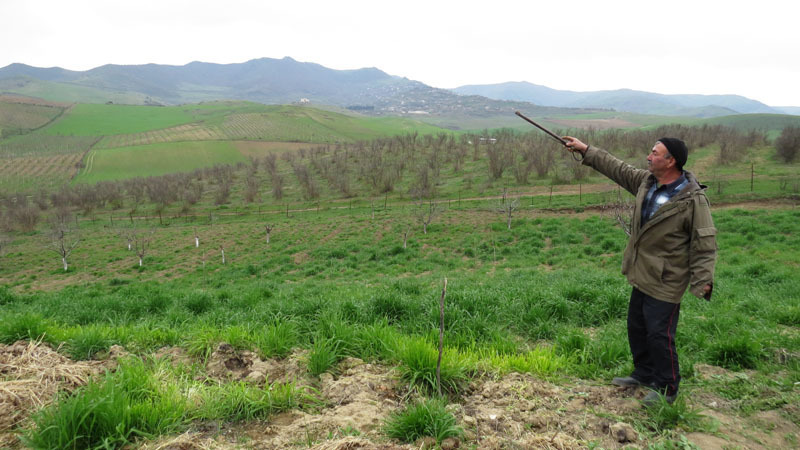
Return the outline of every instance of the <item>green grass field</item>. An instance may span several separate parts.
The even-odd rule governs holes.
[[[445,380],[451,404],[466,398],[465,383],[510,372],[530,373],[566,385],[588,382],[602,386],[611,376],[628,374],[631,368],[625,335],[625,312],[630,288],[618,270],[626,237],[611,219],[593,215],[541,214],[532,209],[519,213],[509,231],[500,216],[475,206],[444,212],[424,235],[416,225],[405,250],[400,238],[409,211],[399,208],[380,210],[373,220],[368,208],[296,212],[290,216],[225,215],[222,209],[211,224],[204,218],[181,219],[159,228],[142,268],[120,238],[104,230],[109,221],[81,221],[83,242],[72,257],[72,268],[64,274],[57,257],[41,252],[37,236],[19,237],[0,267],[2,309],[1,342],[43,334],[45,340],[78,360],[100,355],[116,343],[139,355],[148,355],[165,345],[183,348],[200,361],[190,371],[168,376],[163,366],[123,366],[104,389],[127,386],[131,377],[157,377],[177,392],[205,392],[206,387],[188,381],[204,373],[203,361],[221,341],[266,355],[289,354],[287,348],[306,348],[309,374],[336,373],[337,362],[348,356],[398,367],[401,378],[429,393],[438,321],[437,303],[442,281],[447,276]],[[686,295],[677,336],[685,401],[678,428],[640,428],[646,442],[680,438],[686,429],[707,430],[695,398],[727,398],[718,412],[740,421],[770,411],[797,425],[800,419],[790,406],[800,400],[794,386],[800,379],[798,317],[800,280],[796,267],[800,218],[794,209],[754,210],[714,210],[720,248],[714,299],[710,303]],[[233,422],[262,417],[243,408],[205,410],[223,402],[227,394],[215,391],[201,404],[178,395],[150,412],[174,417],[167,428],[141,428],[157,434],[179,433],[204,416]],[[43,429],[76,407],[72,402],[94,402],[93,398],[108,398],[101,383],[64,400],[37,421]],[[658,424],[665,418],[632,408],[615,420],[631,421],[643,415]],[[718,367],[724,375],[708,379],[697,375],[705,365]],[[262,223],[275,224],[270,245],[265,242]],[[748,376],[748,387],[736,385],[735,376]],[[110,427],[99,436],[115,436],[119,429]],[[130,227],[126,219],[117,218],[117,227]],[[226,249],[227,261],[223,266],[219,246]],[[200,235],[201,247],[195,249],[194,234]],[[34,439],[51,439],[30,430]]]
[[[170,127],[195,121],[196,117],[191,110],[180,107],[165,107],[122,105],[88,104],[79,104],[74,106],[62,120],[47,129],[47,134],[73,136],[99,136],[132,133]]]
[[[247,161],[231,141],[191,141],[95,150],[91,151],[86,157],[86,166],[75,179],[77,183],[94,183],[102,181],[163,175],[172,173],[189,171],[218,164],[234,164]]]

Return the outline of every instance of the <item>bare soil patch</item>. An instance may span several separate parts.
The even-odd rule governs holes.
[[[348,358],[340,362],[333,374],[323,374],[319,379],[308,376],[304,363],[305,351],[296,351],[287,358],[262,360],[253,352],[236,349],[222,342],[207,361],[207,375],[221,382],[242,381],[257,383],[291,381],[317,395],[322,403],[316,408],[284,412],[266,420],[235,424],[216,422],[193,423],[187,432],[141,443],[139,448],[184,450],[249,448],[257,449],[307,448],[318,449],[409,449],[426,448],[430,441],[402,444],[386,437],[381,429],[386,418],[417,396],[399,381],[393,367]],[[512,373],[501,377],[485,375],[475,379],[465,393],[448,407],[464,431],[462,439],[450,439],[441,448],[515,449],[520,448],[577,449],[592,446],[606,448],[644,448],[663,439],[639,424],[647,416],[639,401],[646,391],[571,379],[556,383],[525,374]],[[122,348],[114,348],[107,361],[73,362],[41,343],[18,342],[9,346],[0,346],[0,446],[13,448],[20,446],[13,429],[25,421],[33,411],[51,402],[59,390],[71,390],[86,383],[88,378],[107,368],[114,369],[117,358],[126,354]],[[791,448],[791,436],[797,436],[800,430],[781,410],[762,411],[747,417],[738,415],[713,393],[694,388],[687,400],[718,426],[715,432],[677,431],[702,449],[745,448]],[[736,376],[718,367],[697,365],[698,380]],[[164,347],[153,354],[179,364],[190,361],[183,350]]]

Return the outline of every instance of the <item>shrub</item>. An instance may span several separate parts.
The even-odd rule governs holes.
[[[276,319],[265,328],[266,329],[255,332],[255,342],[260,354],[261,358],[280,357],[285,357],[291,352],[292,348],[298,344],[299,337],[296,328],[296,323],[289,321],[283,321]]]
[[[731,336],[726,339],[717,340],[709,350],[709,361],[713,364],[732,370],[753,369],[757,368],[759,361],[762,356],[761,345],[749,333],[743,335]]]
[[[266,418],[273,414],[295,408],[309,401],[313,401],[313,397],[299,390],[293,383],[268,385],[262,388],[243,382],[214,385],[206,389],[201,393],[202,405],[197,412],[198,419],[215,420],[221,419],[235,422]]]
[[[399,347],[397,357],[403,364],[399,368],[401,378],[411,386],[420,388],[425,391],[432,393],[437,391],[436,369],[438,357],[438,351],[421,338],[412,338],[407,340]],[[456,354],[452,352],[444,352],[440,369],[440,377],[443,391],[451,393],[458,393],[469,379],[465,362]]]
[[[339,347],[339,342],[331,339],[323,338],[317,338],[312,346],[311,350],[307,358],[307,364],[309,372],[314,376],[318,376],[326,372],[341,359],[341,355]]]
[[[113,343],[109,333],[108,329],[98,326],[90,326],[86,327],[79,327],[77,331],[68,338],[66,342],[66,349],[71,358],[75,360],[85,360],[92,359],[97,352],[108,350]]]
[[[427,399],[409,406],[403,410],[392,414],[386,421],[384,427],[385,435],[409,443],[413,442],[422,437],[434,437],[439,444],[446,438],[459,436],[464,432],[457,426],[455,417],[447,411],[445,401],[440,399]]]
[[[652,405],[647,407],[647,418],[644,423],[650,428],[658,432],[673,429],[679,426],[689,431],[701,430],[705,424],[705,420],[699,409],[693,408],[686,403],[684,395],[679,394],[673,403],[669,404],[663,395],[659,396],[659,400]]]
[[[18,340],[24,339],[31,340],[36,340],[43,336],[47,330],[47,322],[41,316],[34,314],[23,314],[14,316],[6,316],[0,324],[0,342],[7,344],[11,344]]]
[[[778,157],[785,162],[790,163],[796,159],[798,152],[800,152],[800,127],[792,126],[787,126],[776,140],[775,145]]]

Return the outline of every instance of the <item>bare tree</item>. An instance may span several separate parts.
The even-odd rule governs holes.
[[[260,181],[255,172],[250,172],[245,179],[245,185],[244,198],[247,203],[252,203],[258,196],[260,185]]]
[[[222,205],[228,203],[230,195],[232,182],[226,179],[223,183],[219,184],[216,192],[214,201],[215,205]]]
[[[8,235],[1,233],[0,234],[0,258],[2,258],[10,245],[12,241],[12,240]]]
[[[524,149],[519,153],[519,157],[513,157],[514,162],[512,168],[513,174],[518,185],[524,185],[528,183],[528,179],[535,165],[535,161],[533,155],[533,151],[530,149]]]
[[[48,249],[58,254],[61,258],[64,270],[68,271],[68,258],[73,250],[81,240],[76,229],[71,226],[72,220],[62,221],[55,217],[51,221],[51,228],[49,232],[49,236]]]
[[[284,179],[282,175],[276,172],[272,174],[271,178],[272,186],[272,195],[275,200],[279,200],[283,197],[284,183]]]
[[[511,226],[512,216],[519,206],[520,200],[519,196],[516,196],[509,194],[508,189],[504,188],[502,195],[498,202],[497,209],[500,212],[506,217],[507,225],[507,229],[511,231]]]
[[[45,211],[49,208],[50,205],[47,192],[43,189],[39,189],[33,197],[33,201],[37,206],[40,210]]]
[[[634,204],[633,199],[623,199],[621,193],[618,189],[616,201],[609,203],[603,204],[603,210],[609,212],[613,218],[624,232],[629,236],[631,235],[631,230],[633,218]]]
[[[263,163],[269,173],[272,174],[277,172],[277,154],[271,153],[264,156]]]

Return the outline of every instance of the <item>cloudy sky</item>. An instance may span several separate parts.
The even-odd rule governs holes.
[[[0,0],[0,68],[15,61],[35,66],[84,70],[108,63],[121,64],[154,63],[180,65],[193,61],[232,63],[263,57],[280,58],[286,56],[336,69],[371,67],[443,88],[510,81],[526,81],[558,89],[582,91],[627,88],[669,94],[738,94],[775,106],[800,106],[800,34],[797,29],[797,1],[762,0],[746,3],[714,0],[628,1],[573,0],[569,2],[440,0],[366,1],[359,0],[317,1],[228,0],[215,2],[185,0]]]

